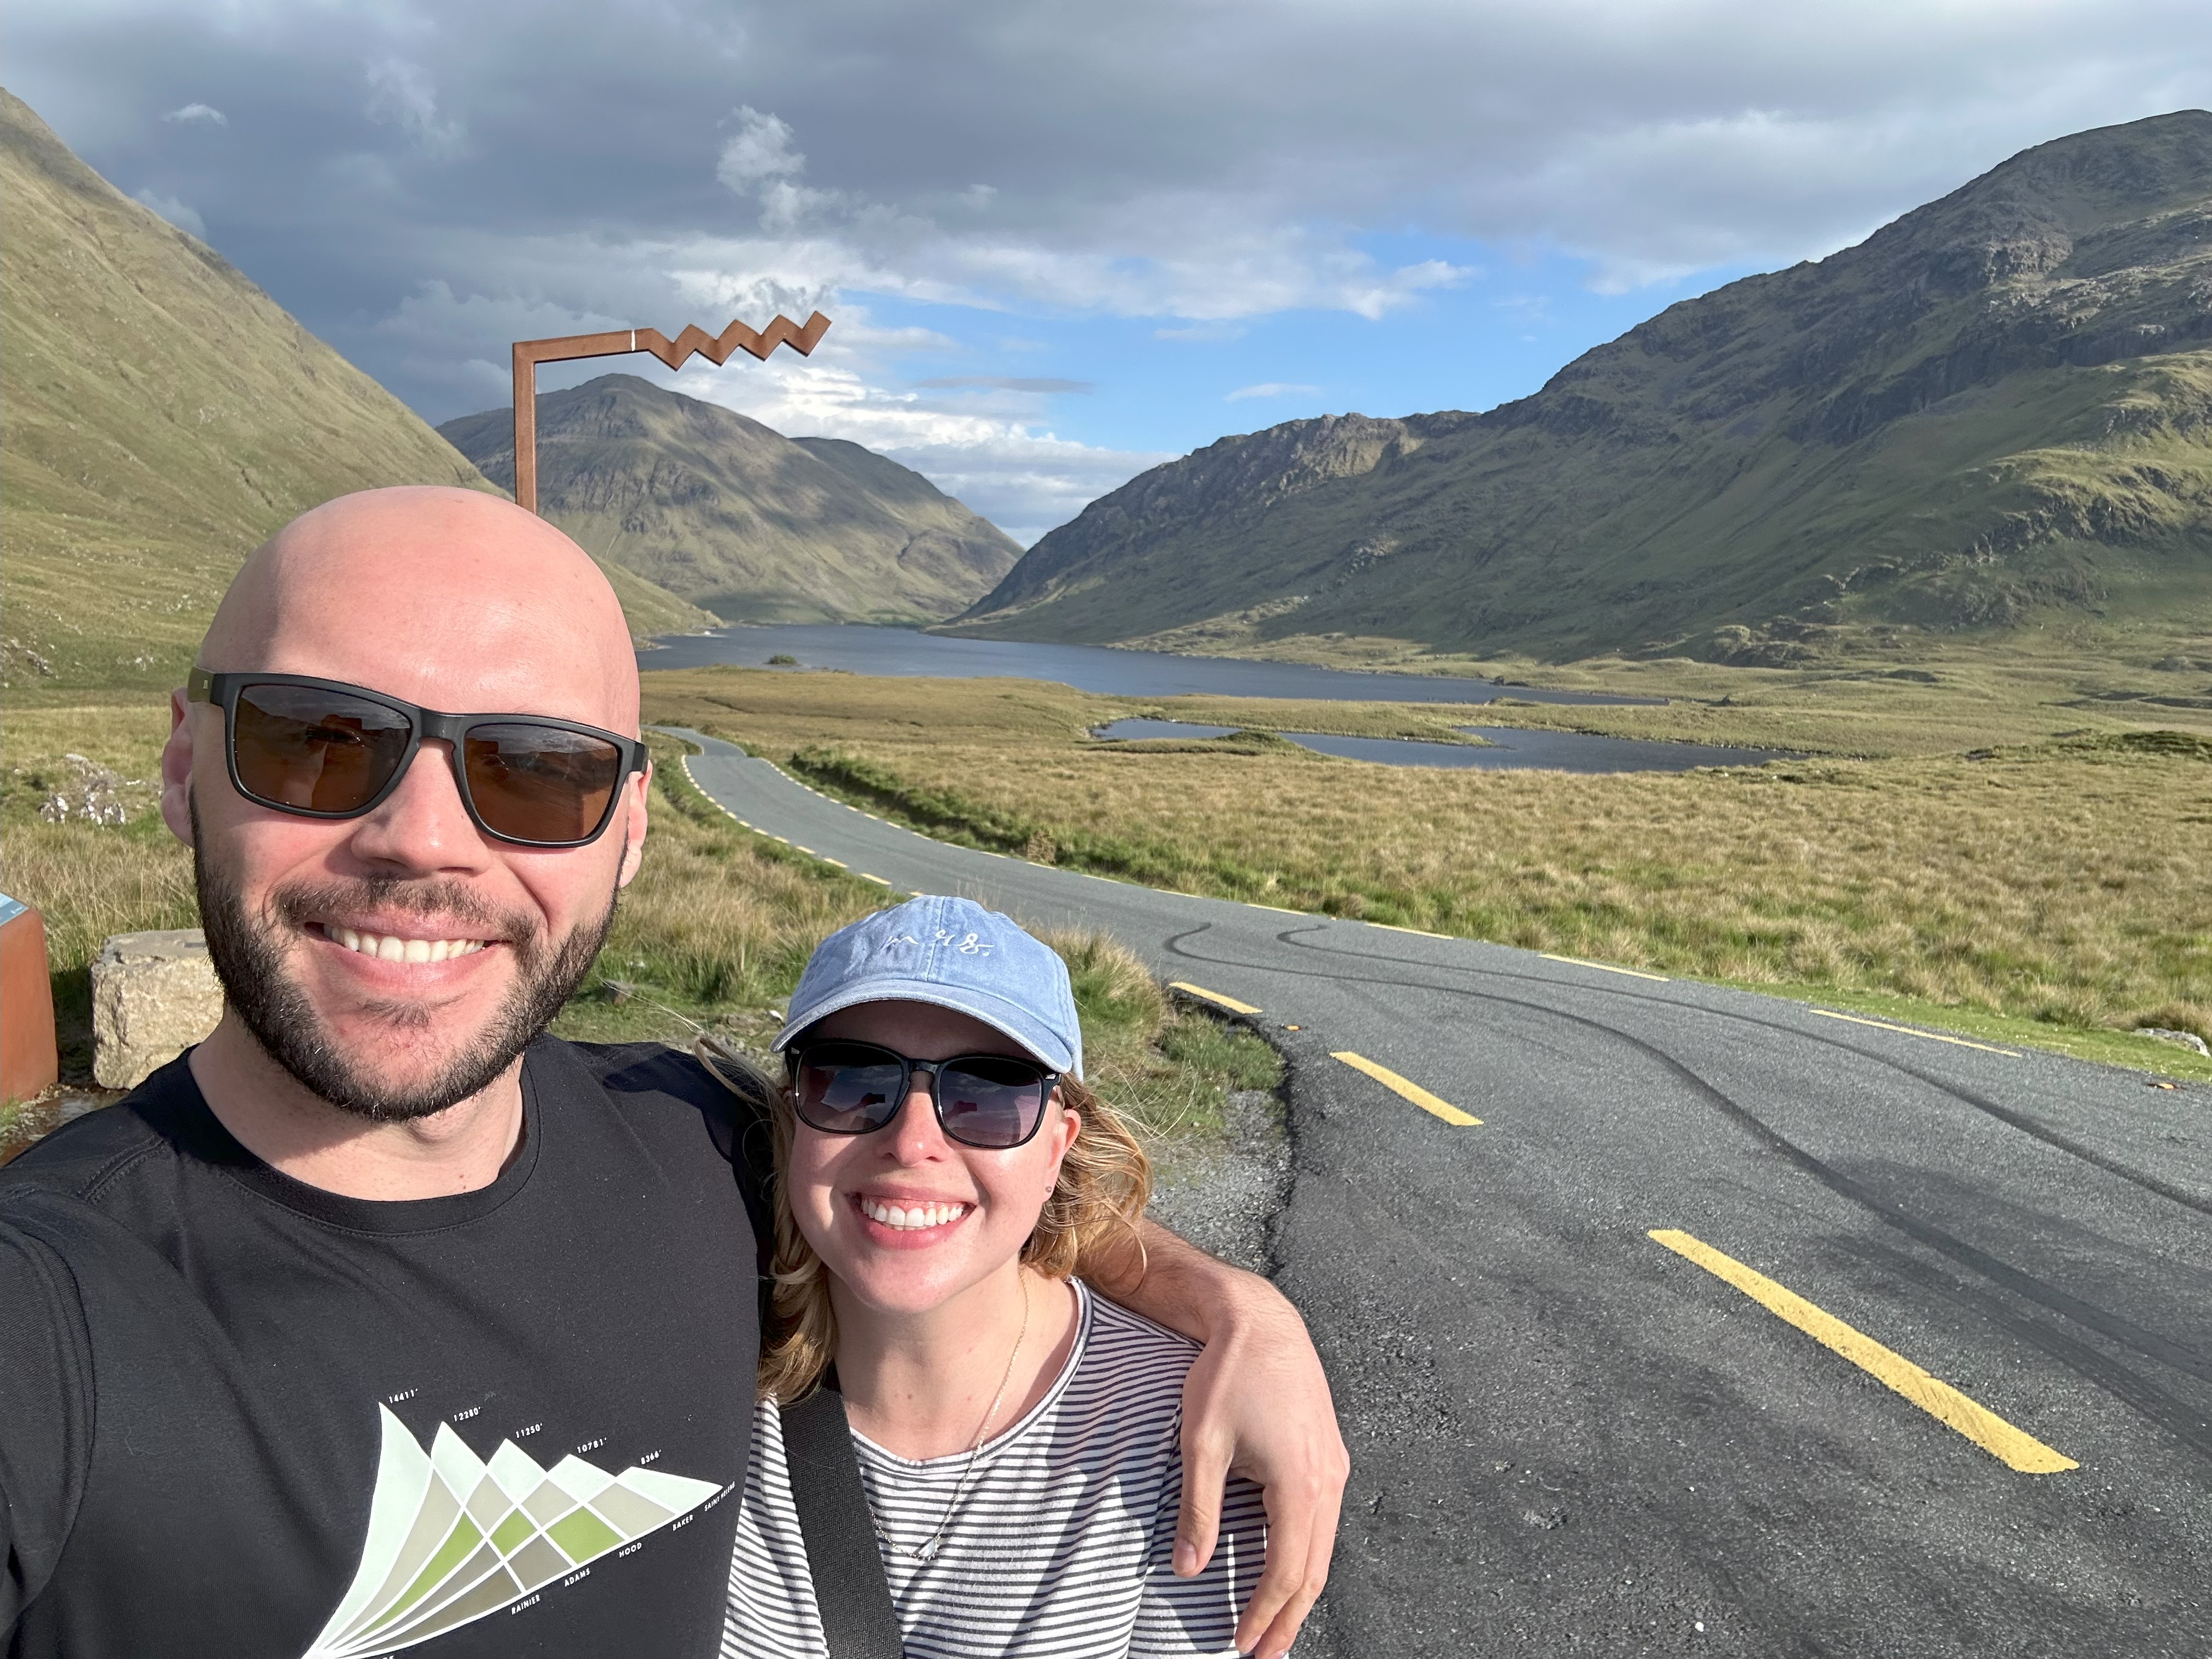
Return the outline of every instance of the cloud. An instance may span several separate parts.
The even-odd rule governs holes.
[[[672,382],[678,391],[737,410],[787,435],[838,437],[857,442],[911,467],[1027,545],[1095,499],[1170,458],[1167,453],[1114,449],[1066,440],[1022,416],[950,407],[911,392],[890,392],[859,368],[830,359],[825,344],[809,360],[779,354],[764,364],[738,361],[720,369],[696,361]]]
[[[760,112],[745,105],[736,111],[739,131],[723,144],[714,174],[728,189],[744,195],[756,192],[765,181],[803,172],[805,158],[793,149],[791,126],[773,114]]]
[[[389,55],[370,63],[365,72],[370,92],[367,110],[373,119],[394,123],[405,131],[425,154],[441,158],[455,155],[465,143],[465,131],[459,120],[439,115],[434,78],[422,64]]]
[[[149,186],[136,191],[133,198],[178,228],[202,240],[207,239],[207,229],[201,215],[188,204],[173,196],[159,192]]]
[[[1077,380],[970,374],[933,377],[912,382],[917,388],[984,388],[1044,394],[1069,393],[1090,393],[1096,390],[1096,383]]]
[[[1120,7],[915,8],[889,0],[661,0],[644,8],[517,0],[439,7],[421,0],[15,0],[9,82],[109,177],[161,179],[161,211],[219,223],[226,255],[422,412],[440,419],[498,397],[510,339],[585,327],[828,312],[839,321],[819,359],[850,382],[775,384],[780,418],[844,423],[995,492],[1030,525],[1143,452],[1088,448],[1054,434],[1013,343],[1094,325],[1120,398],[1152,341],[1219,353],[1253,380],[1314,360],[1263,357],[1271,319],[1418,318],[1511,264],[1576,264],[1599,289],[1633,294],[1823,254],[2034,143],[2081,129],[2212,102],[2212,21],[2197,0],[1859,0],[1850,7],[1774,7],[1766,0],[1127,0]],[[148,110],[171,125],[240,125],[257,143],[186,172]],[[1081,375],[1091,362],[1035,359]]]
[[[1227,393],[1224,400],[1231,402],[1255,398],[1265,399],[1290,396],[1318,396],[1322,389],[1316,386],[1290,383],[1267,382],[1242,387]]]

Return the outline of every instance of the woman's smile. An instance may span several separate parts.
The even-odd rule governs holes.
[[[900,1235],[896,1242],[902,1244],[935,1243],[975,1208],[972,1203],[960,1200],[862,1192],[851,1194],[852,1204],[870,1227],[871,1235],[878,1231]]]

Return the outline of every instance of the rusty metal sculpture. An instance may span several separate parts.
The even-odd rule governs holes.
[[[780,314],[757,333],[740,321],[732,321],[720,337],[709,336],[696,325],[687,325],[672,341],[656,329],[637,329],[515,342],[513,346],[515,499],[526,511],[537,512],[536,367],[540,362],[649,352],[672,368],[678,368],[695,352],[719,366],[739,348],[764,362],[779,344],[788,344],[801,356],[809,356],[831,323],[817,310],[802,328]]]

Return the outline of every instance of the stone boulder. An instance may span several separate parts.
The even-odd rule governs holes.
[[[200,929],[131,933],[108,938],[91,970],[95,1081],[107,1089],[130,1089],[210,1032],[222,1015],[224,1000]]]
[[[2160,1027],[2142,1027],[2135,1029],[2134,1035],[2148,1037],[2192,1049],[2198,1054],[2212,1059],[2212,1046],[2209,1046],[2204,1039],[2190,1031]]]

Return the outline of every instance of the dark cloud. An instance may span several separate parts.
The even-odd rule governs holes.
[[[1613,288],[1729,263],[1777,264],[1828,251],[2037,141],[2212,99],[2212,32],[2202,0],[1964,0],[1787,8],[1760,0],[1365,0],[1283,6],[1275,0],[1134,0],[1112,8],[980,0],[954,7],[831,0],[793,7],[702,0],[640,6],[513,0],[459,6],[406,0],[18,0],[9,13],[9,83],[111,179],[208,237],[304,320],[434,420],[499,399],[507,340],[594,327],[838,307],[839,328],[810,370],[755,377],[787,415],[887,447],[897,422],[910,453],[995,442],[969,412],[898,403],[900,330],[871,327],[868,296],[1036,315],[1144,317],[1162,339],[1229,339],[1245,319],[1306,309],[1379,316],[1471,274],[1425,250],[1395,264],[1374,250],[1406,233],[1584,257]],[[920,387],[1036,395],[1078,388],[1054,380],[937,375]],[[1034,434],[1012,409],[1000,414],[1009,444]],[[1047,465],[1005,451],[1010,478]]]

